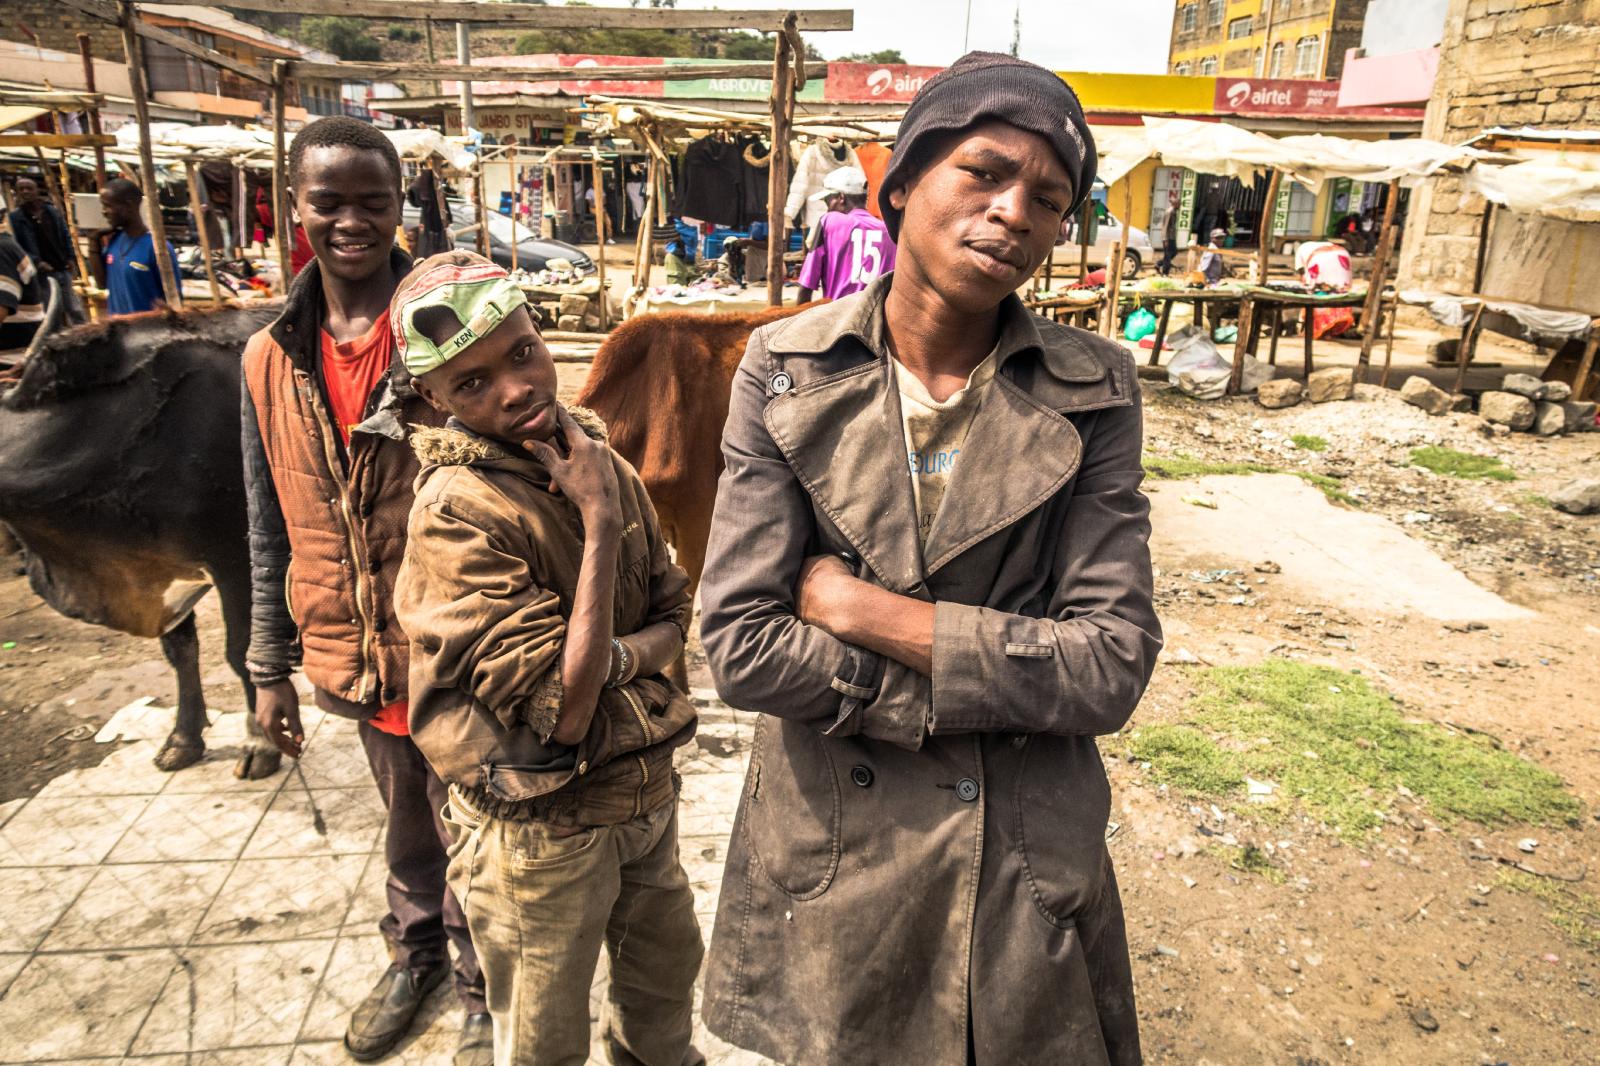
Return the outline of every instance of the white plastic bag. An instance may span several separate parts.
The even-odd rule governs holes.
[[[1204,400],[1218,399],[1225,395],[1233,364],[1224,358],[1206,331],[1189,325],[1171,335],[1168,342],[1175,352],[1168,365],[1169,382],[1188,394]],[[1246,355],[1242,373],[1241,392],[1253,392],[1272,377],[1274,369]]]

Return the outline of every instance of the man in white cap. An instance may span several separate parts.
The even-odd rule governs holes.
[[[885,223],[866,210],[868,182],[863,171],[855,167],[845,167],[831,172],[824,178],[824,188],[812,198],[825,202],[829,212],[819,221],[799,277],[798,303],[808,303],[819,289],[824,299],[833,300],[860,291],[877,278],[892,271],[895,263],[896,247]]]

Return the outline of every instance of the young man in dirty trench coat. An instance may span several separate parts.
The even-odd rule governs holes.
[[[1160,646],[1148,549],[1148,502],[1141,493],[1141,402],[1131,357],[1113,342],[1031,316],[1014,293],[1047,256],[1062,222],[1090,191],[1097,156],[1076,97],[1053,73],[1012,58],[974,52],[927,83],[907,112],[879,199],[899,251],[898,268],[863,292],[757,330],[735,378],[704,585],[702,635],[717,689],[729,704],[760,715],[725,871],[707,975],[704,1015],[712,1032],[785,1064],[1138,1063],[1141,1054],[1123,916],[1105,839],[1111,796],[1094,738],[1123,726],[1143,692]]]

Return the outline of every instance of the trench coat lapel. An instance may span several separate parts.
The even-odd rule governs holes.
[[[904,593],[921,586],[923,575],[903,427],[890,364],[882,356],[852,371],[787,392],[769,404],[764,415],[768,431],[807,492],[888,590]]]
[[[1034,510],[1057,491],[1075,474],[1081,462],[1082,444],[1078,433],[1064,416],[1039,403],[1002,374],[997,374],[984,392],[923,549],[927,575],[932,575],[963,551]]]

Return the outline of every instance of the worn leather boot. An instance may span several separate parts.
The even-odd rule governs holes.
[[[354,1009],[344,1040],[345,1047],[352,1058],[361,1063],[382,1058],[406,1034],[418,1010],[428,995],[449,973],[449,961],[443,961],[430,971],[416,973],[392,964],[363,1002]]]
[[[491,1016],[487,1013],[468,1013],[464,1019],[457,1050],[453,1059],[453,1066],[493,1066],[493,1033]]]

